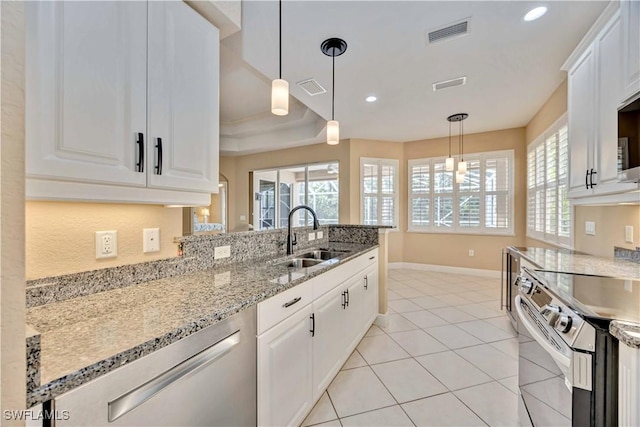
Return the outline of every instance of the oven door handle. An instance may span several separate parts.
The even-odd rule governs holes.
[[[558,366],[566,375],[570,372],[571,358],[561,353],[549,343],[545,337],[540,332],[537,326],[531,324],[525,316],[529,316],[521,309],[522,299],[520,295],[517,295],[515,299],[516,310],[521,322],[537,343],[541,345],[544,350],[551,356]]]

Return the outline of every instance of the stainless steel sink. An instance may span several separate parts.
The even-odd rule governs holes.
[[[339,251],[316,250],[300,255],[300,258],[310,259],[323,260],[327,260],[335,258],[345,254],[347,252]]]
[[[283,265],[289,268],[293,268],[297,269],[311,267],[324,261],[321,259],[297,258],[293,258],[295,259],[290,259],[281,263],[278,263],[278,265]]]

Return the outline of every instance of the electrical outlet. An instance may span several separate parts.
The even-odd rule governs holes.
[[[585,224],[585,233],[588,235],[596,236],[596,223],[592,221],[586,221]]]
[[[322,239],[323,237],[323,231],[317,231],[316,234],[316,238],[318,239]]]
[[[475,251],[473,249],[469,249],[468,252],[468,256],[470,257],[474,257],[475,255]]]
[[[240,221],[246,221],[246,216],[244,215],[240,215]]]
[[[95,233],[96,249],[96,259],[111,258],[117,256],[117,231],[100,231]]]
[[[308,234],[308,241],[314,241],[316,238],[316,233],[314,232],[312,232]]]
[[[625,242],[629,243],[633,243],[633,235],[634,233],[633,226],[625,226]]]
[[[220,246],[214,248],[214,259],[230,258],[230,246]]]
[[[145,253],[156,252],[160,251],[160,228],[148,228],[143,230],[143,252]]]

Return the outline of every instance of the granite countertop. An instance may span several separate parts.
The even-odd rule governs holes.
[[[521,247],[515,249],[525,258],[542,269],[551,271],[577,274],[594,275],[614,277],[625,279],[640,280],[640,264],[626,260],[618,259],[611,257],[597,257],[574,251],[563,249],[557,249],[534,247]]]
[[[236,264],[230,264],[202,271],[137,284],[27,309],[27,323],[40,333],[40,385],[27,395],[28,407],[46,401],[130,362],[168,345],[266,299],[346,262],[378,246],[360,244],[331,242],[328,249],[350,251],[332,263],[326,263],[307,269],[306,274],[292,273],[284,266],[276,263],[284,258],[264,258]]]
[[[640,324],[615,320],[610,323],[609,327],[609,331],[613,336],[626,345],[631,348],[640,349]]]

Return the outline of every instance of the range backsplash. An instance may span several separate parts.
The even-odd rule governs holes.
[[[614,247],[614,258],[622,259],[638,263],[640,263],[640,247],[636,247],[635,250],[618,247]]]

